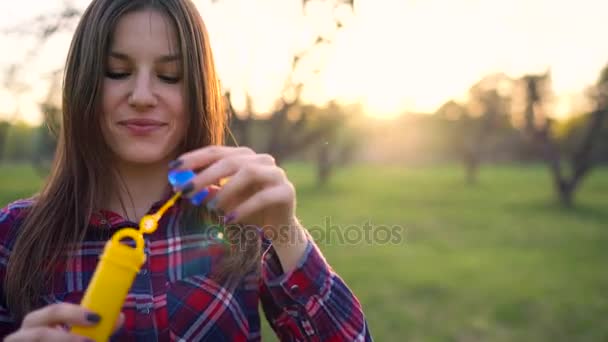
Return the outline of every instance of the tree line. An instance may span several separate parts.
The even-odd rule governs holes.
[[[332,44],[335,36],[345,25],[348,19],[340,9],[355,10],[355,1],[332,0],[327,8],[328,29],[318,35],[311,44],[292,56],[291,69],[277,98],[275,108],[268,113],[254,113],[251,99],[248,94],[245,109],[238,111],[234,109],[232,95],[228,88],[225,93],[226,113],[230,118],[228,144],[251,146],[257,151],[271,153],[279,164],[292,159],[312,161],[316,165],[318,184],[324,186],[336,168],[353,161],[366,162],[370,161],[400,163],[462,162],[465,181],[474,187],[485,162],[541,162],[546,164],[553,180],[556,197],[565,206],[572,205],[576,190],[595,165],[608,162],[608,125],[606,117],[608,102],[608,67],[602,71],[596,84],[587,90],[590,109],[562,121],[553,120],[551,81],[551,73],[531,74],[517,78],[501,73],[486,76],[470,86],[468,100],[460,102],[450,99],[434,113],[418,114],[409,113],[391,121],[377,121],[364,116],[361,106],[330,103],[324,106],[314,106],[302,102],[302,91],[309,80],[319,73],[320,66],[310,62],[310,56]],[[61,84],[61,69],[51,73],[48,96],[40,105],[45,122],[37,128],[19,123],[17,114],[0,123],[0,162],[31,162],[43,175],[54,153],[54,132],[58,128],[60,113],[58,94]],[[53,13],[48,13],[4,33],[34,36],[37,42],[23,64],[10,66],[5,72],[4,88],[17,98],[29,88],[20,82],[19,72],[35,54],[39,46],[56,34],[71,29],[80,16],[80,11],[66,3],[65,7]],[[313,0],[303,0],[303,10]]]

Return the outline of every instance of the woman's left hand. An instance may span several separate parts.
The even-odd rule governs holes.
[[[176,169],[189,169],[195,171],[201,170],[192,181],[181,188],[186,196],[195,194],[226,177],[230,179],[216,194],[214,200],[215,207],[222,210],[225,214],[224,219],[226,224],[237,223],[261,227],[266,235],[274,241],[280,237],[286,237],[292,234],[284,234],[298,225],[295,215],[295,190],[293,185],[287,178],[283,169],[276,165],[273,157],[267,154],[259,154],[246,147],[208,146],[184,154],[170,164]]]

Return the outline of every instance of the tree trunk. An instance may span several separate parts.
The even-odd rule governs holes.
[[[470,154],[466,156],[465,157],[464,161],[465,165],[465,171],[466,183],[471,186],[477,184],[478,180],[479,160],[471,154]]]
[[[325,143],[322,143],[318,150],[317,168],[318,172],[317,171],[318,176],[317,181],[318,187],[323,187],[326,185],[331,173],[332,165],[330,158],[329,148],[329,144]]]
[[[483,134],[480,130],[476,135],[465,148],[463,161],[464,161],[465,172],[465,176],[466,184],[470,186],[475,186],[478,182],[478,178],[479,170],[481,162],[481,145],[484,140]]]
[[[8,134],[9,127],[7,124],[6,126],[1,123],[0,124],[0,161],[1,163],[4,159],[5,146],[6,138]]]
[[[574,196],[576,188],[576,186],[572,184],[568,183],[562,183],[557,189],[561,205],[565,207],[570,208],[573,206],[574,200]]]

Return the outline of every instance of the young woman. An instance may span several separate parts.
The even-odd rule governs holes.
[[[94,0],[85,11],[75,33],[66,63],[63,96],[63,119],[53,169],[43,190],[33,198],[12,203],[0,212],[0,335],[8,341],[64,341],[84,339],[69,332],[69,325],[94,325],[105,318],[78,306],[91,278],[106,241],[120,228],[135,227],[142,216],[155,210],[172,194],[166,176],[171,169],[189,169],[198,172],[193,181],[179,188],[188,196],[210,188],[213,200],[200,207],[183,198],[160,220],[158,230],[145,238],[146,261],[129,292],[112,340],[159,340],[261,340],[258,302],[281,341],[353,341],[372,340],[359,302],[326,261],[295,215],[295,191],[282,169],[275,165],[272,157],[248,149],[222,146],[226,123],[221,94],[206,30],[196,7],[188,0]],[[209,234],[222,218],[227,242],[222,243]],[[230,180],[220,188],[218,181],[228,176]]]

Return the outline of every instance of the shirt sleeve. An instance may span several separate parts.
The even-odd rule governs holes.
[[[294,269],[287,273],[283,273],[277,254],[271,245],[262,256],[262,263],[260,293],[260,298],[264,312],[271,326],[281,341],[293,341],[297,340],[316,341],[373,341],[359,301],[343,281],[331,268],[316,245],[309,236],[306,249],[302,258]]]
[[[18,327],[7,307],[6,300],[6,295],[4,289],[4,281],[6,274],[6,269],[10,253],[10,248],[7,247],[10,234],[13,228],[15,222],[16,212],[19,211],[10,205],[1,209],[0,210],[0,340],[2,340],[9,334],[15,331]]]

